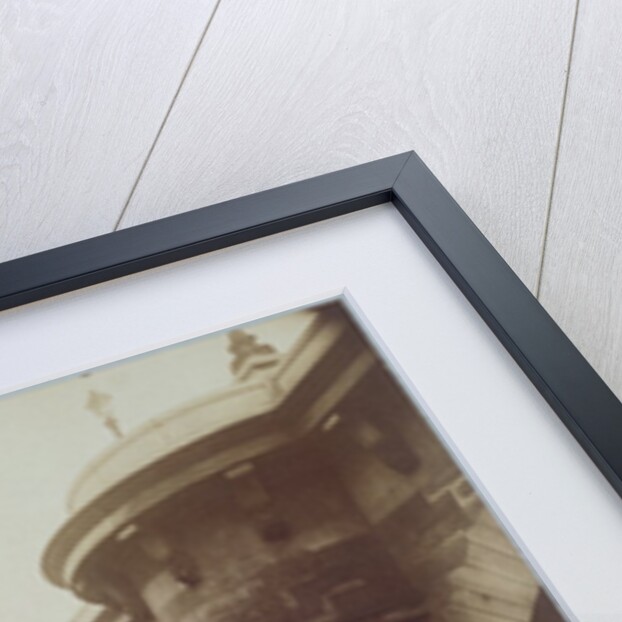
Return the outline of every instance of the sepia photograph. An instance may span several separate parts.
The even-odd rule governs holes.
[[[422,622],[565,622],[541,582],[389,364],[342,301],[287,312],[0,397],[0,495],[0,619],[7,622]]]

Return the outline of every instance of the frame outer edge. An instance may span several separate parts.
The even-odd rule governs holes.
[[[398,210],[483,319],[617,492],[622,497],[622,404],[542,306],[417,155],[413,152],[397,178],[393,188],[393,202]]]
[[[191,211],[27,256],[0,264],[0,311],[198,255],[390,201],[393,183],[412,152],[407,152]]]

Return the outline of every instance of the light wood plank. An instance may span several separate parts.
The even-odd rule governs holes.
[[[64,1],[9,0],[0,3],[0,261],[112,230],[119,216],[214,7],[215,0],[186,0],[180,3],[163,0],[130,0],[106,2],[94,0]]]
[[[622,105],[622,48],[620,44],[622,29],[622,4],[614,0],[604,0],[599,2],[581,2],[579,11],[566,108],[542,279],[541,298],[544,305],[618,396],[622,398],[622,126],[620,120]]]
[[[286,3],[276,0],[223,0],[123,219],[123,227],[414,148],[427,163],[530,287],[536,283],[573,19],[573,0],[532,1],[370,0],[291,0]]]

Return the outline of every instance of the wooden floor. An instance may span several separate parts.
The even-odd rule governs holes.
[[[409,149],[416,150],[612,387],[622,397],[622,126],[619,120],[622,97],[622,4],[616,0],[507,0],[339,0],[185,0],[182,4],[156,0],[129,0],[111,3],[7,0],[0,7],[0,261]]]

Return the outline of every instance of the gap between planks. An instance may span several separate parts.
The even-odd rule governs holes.
[[[176,102],[204,40],[217,12],[222,0],[217,0],[213,10],[208,19],[195,47],[177,88],[166,111],[137,176],[135,181],[121,210],[114,226],[113,231],[117,231],[122,221],[131,200],[140,181],[161,134],[170,116],[172,110]]]
[[[547,205],[543,230],[541,251],[540,256],[540,262],[535,289],[535,298],[540,299],[541,288],[543,272],[545,264],[545,259],[553,199],[557,174],[558,163],[564,122],[567,102],[568,90],[576,33],[579,11],[580,0],[576,0],[570,41],[566,74],[563,91],[559,122],[555,149],[550,188]]]

